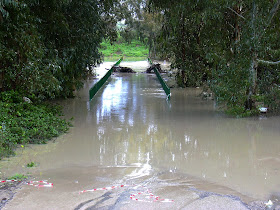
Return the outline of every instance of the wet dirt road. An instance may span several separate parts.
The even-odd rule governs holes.
[[[88,90],[95,81],[91,79],[78,94],[77,98],[59,102],[64,106],[66,118],[74,117],[74,127],[70,129],[69,133],[46,145],[33,145],[17,151],[17,156],[1,162],[1,173],[7,176],[17,173],[31,173],[35,180],[47,180],[55,184],[53,188],[40,188],[24,185],[4,209],[183,209],[240,209],[250,208],[250,203],[256,200],[265,200],[272,199],[276,205],[280,189],[280,117],[266,117],[242,119],[233,119],[225,116],[216,110],[214,101],[204,101],[199,98],[200,89],[173,89],[170,102],[165,100],[165,95],[155,75],[137,74],[114,74],[111,78],[92,100],[88,103]],[[121,64],[139,71],[145,69],[146,62],[130,62]],[[31,161],[37,163],[37,167],[31,168],[22,167]],[[109,67],[111,63],[105,63],[100,69],[100,77],[105,72],[101,70]],[[90,190],[98,187],[97,191],[80,193],[84,190]],[[115,185],[115,189],[107,188]]]

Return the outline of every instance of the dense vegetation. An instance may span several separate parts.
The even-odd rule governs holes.
[[[253,114],[258,102],[264,102],[267,107],[268,105],[270,110],[279,111],[280,107],[279,95],[280,93],[279,85],[280,81],[280,38],[279,34],[280,24],[279,0],[271,1],[252,0],[230,1],[226,0],[206,1],[196,1],[194,4],[192,1],[182,0],[172,2],[164,0],[150,0],[150,8],[156,15],[161,14],[158,20],[158,24],[161,24],[161,28],[158,32],[157,41],[155,45],[156,49],[171,58],[174,67],[179,69],[178,81],[181,86],[198,86],[206,83],[215,94],[217,102],[224,105],[229,112],[242,115]]]
[[[101,1],[83,0],[79,1],[59,0],[25,0],[21,1],[11,0],[1,0],[0,9],[0,42],[1,46],[0,57],[1,82],[0,87],[2,91],[13,90],[17,90],[26,92],[27,96],[33,94],[40,98],[68,97],[73,95],[73,89],[81,87],[82,82],[91,72],[91,67],[96,64],[101,62],[102,55],[99,51],[100,45],[103,39],[109,37],[113,39],[116,37],[115,25],[118,17],[111,17],[111,14],[117,5],[117,1],[111,0]]]
[[[82,82],[91,72],[93,66],[101,62],[102,56],[99,50],[102,40],[106,38],[114,40],[116,36],[115,24],[120,17],[112,14],[119,14],[120,6],[117,0],[71,0],[0,0],[0,90],[1,94],[0,111],[0,157],[11,154],[16,144],[33,143],[41,143],[67,130],[68,126],[66,122],[58,118],[59,110],[55,107],[49,107],[49,105],[42,104],[42,100],[61,97],[73,97],[73,90],[82,86]],[[32,99],[33,103],[29,104],[23,101],[24,96]]]
[[[194,87],[203,85],[215,93],[216,101],[229,113],[241,116],[246,116],[257,113],[257,106],[268,106],[270,111],[280,112],[280,103],[279,98],[280,90],[279,86],[280,80],[280,38],[279,34],[280,22],[280,0],[269,1],[253,0],[234,0],[196,1],[180,0],[176,1],[160,0],[143,0],[140,7],[139,0],[134,0],[134,14],[137,18],[127,20],[128,26],[125,31],[132,36],[139,36],[149,47],[151,56],[171,60],[173,68],[178,69],[177,82],[182,87]]]
[[[65,120],[60,118],[62,111],[61,107],[47,103],[30,103],[23,101],[20,93],[13,91],[6,92],[1,92],[0,97],[0,160],[3,156],[7,156],[13,154],[13,150],[17,147],[18,144],[24,145],[27,143],[44,143],[54,137],[56,137],[60,134],[66,132],[68,129],[70,124]]]

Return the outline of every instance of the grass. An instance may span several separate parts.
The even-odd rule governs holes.
[[[33,162],[31,162],[29,163],[25,166],[30,168],[32,167],[35,167],[37,165]]]
[[[119,37],[118,41],[111,45],[109,41],[104,41],[101,45],[101,51],[105,57],[105,61],[115,61],[122,57],[127,61],[137,61],[146,60],[147,57],[149,53],[148,49],[144,44],[137,40],[134,40],[129,43],[123,42],[121,37]]]
[[[26,177],[28,176],[24,176],[26,175],[16,173],[16,174],[8,178],[8,180],[14,180],[21,181],[28,178]]]
[[[124,56],[123,59],[125,61],[142,61],[147,60],[147,57],[128,57]],[[104,61],[107,62],[115,62],[120,59],[121,56],[111,56],[109,57],[104,57]]]

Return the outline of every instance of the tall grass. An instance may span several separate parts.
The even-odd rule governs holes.
[[[124,57],[126,61],[127,60],[134,61],[141,60],[145,60],[149,54],[148,49],[144,44],[137,40],[134,40],[130,43],[123,42],[119,39],[117,42],[112,45],[111,45],[109,41],[104,41],[101,45],[101,51],[104,55],[105,59],[105,61],[114,61],[120,58],[120,57]]]

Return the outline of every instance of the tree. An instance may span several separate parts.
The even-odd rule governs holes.
[[[6,5],[6,14],[6,19],[0,23],[0,31],[1,49],[0,54],[1,60],[0,69],[2,77],[2,90],[7,90],[16,89],[29,90],[31,94],[36,90],[41,90],[40,85],[44,83],[52,75],[40,64],[44,54],[41,40],[35,24],[35,20],[31,15],[29,8],[22,3],[17,4],[10,4]],[[47,88],[47,86],[43,88]]]
[[[215,94],[218,102],[225,104],[227,108],[232,110],[237,113],[246,113],[246,110],[251,110],[255,108],[255,103],[258,93],[265,93],[258,84],[264,84],[263,72],[259,77],[258,73],[263,71],[263,65],[275,65],[268,68],[275,73],[270,75],[279,75],[277,65],[280,63],[275,55],[279,52],[279,18],[274,18],[279,16],[279,1],[242,0],[230,1],[224,0],[191,2],[186,0],[182,0],[174,2],[163,0],[150,0],[149,4],[152,11],[156,11],[163,14],[162,28],[161,33],[158,39],[163,47],[164,51],[169,51],[173,66],[179,69],[180,73],[178,82],[185,86],[195,86],[207,79],[208,83]]]
[[[279,28],[279,21],[274,22],[273,18],[277,13],[280,1],[272,2],[266,1],[266,2],[254,0],[252,1],[234,1],[227,5],[225,9],[232,13],[234,22],[233,28],[235,33],[235,37],[233,40],[231,49],[232,55],[228,61],[227,59],[227,67],[225,66],[219,69],[218,76],[226,75],[229,76],[228,81],[223,77],[216,77],[215,82],[219,81],[224,83],[223,85],[217,86],[218,82],[213,87],[217,95],[221,97],[229,107],[237,108],[242,112],[256,108],[256,102],[258,95],[265,92],[257,85],[267,78],[258,76],[258,72],[262,72],[259,63],[263,63],[269,53],[270,49],[280,48],[274,43],[278,43],[279,37],[274,29],[275,28]],[[225,87],[225,91],[218,91],[224,87]],[[273,71],[278,71],[275,67]]]
[[[2,77],[2,90],[17,90],[25,92],[30,95],[34,94],[38,97],[42,98],[67,97],[73,95],[73,90],[82,86],[82,82],[91,72],[91,67],[101,62],[102,56],[99,52],[100,44],[104,38],[110,37],[112,38],[116,37],[115,25],[119,17],[116,11],[118,11],[120,6],[119,2],[115,0],[96,1],[90,0],[75,0],[71,1],[67,0],[60,0],[56,1],[52,0],[26,0],[15,3],[12,0],[8,1],[1,1],[1,5],[0,9],[2,18],[0,34],[1,48],[0,58],[1,60],[0,69]]]

